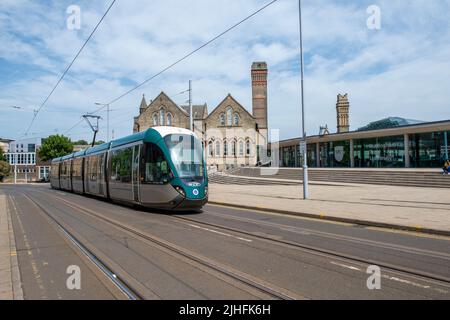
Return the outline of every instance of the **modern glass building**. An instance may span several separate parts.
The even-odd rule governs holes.
[[[351,167],[360,168],[438,168],[442,167],[445,160],[449,159],[450,151],[448,141],[450,137],[450,120],[418,123],[374,130],[368,129],[344,133],[320,135],[307,137],[307,146],[308,166],[313,167],[336,168],[347,168]],[[280,141],[279,147],[280,165],[284,167],[301,167],[303,162],[300,152],[300,138]]]

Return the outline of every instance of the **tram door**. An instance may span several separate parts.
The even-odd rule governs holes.
[[[132,171],[132,175],[133,195],[134,201],[138,202],[139,200],[139,169],[140,149],[140,145],[137,145],[133,147],[133,154]]]

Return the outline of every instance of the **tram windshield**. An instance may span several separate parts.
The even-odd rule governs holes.
[[[172,134],[165,137],[165,143],[169,150],[172,161],[180,178],[204,178],[204,170],[202,148],[201,142],[196,138],[194,136],[182,134]]]

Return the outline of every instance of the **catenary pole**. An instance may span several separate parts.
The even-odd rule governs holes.
[[[189,106],[190,124],[190,130],[193,131],[194,131],[193,113],[192,98],[192,82],[193,81],[189,80]]]
[[[304,65],[303,48],[302,25],[302,17],[301,4],[301,0],[299,0],[299,25],[300,47],[300,52],[301,74],[301,97],[302,119],[302,145],[303,167],[303,197],[305,200],[309,198],[308,181],[308,177],[307,154],[306,136],[305,123],[305,116],[304,93]]]

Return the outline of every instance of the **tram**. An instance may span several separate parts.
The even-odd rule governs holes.
[[[52,160],[50,178],[51,187],[54,189],[105,198],[113,201],[140,205],[151,208],[174,210],[195,210],[200,209],[208,202],[208,180],[202,144],[193,132],[185,129],[172,127],[154,127],[142,132]]]

